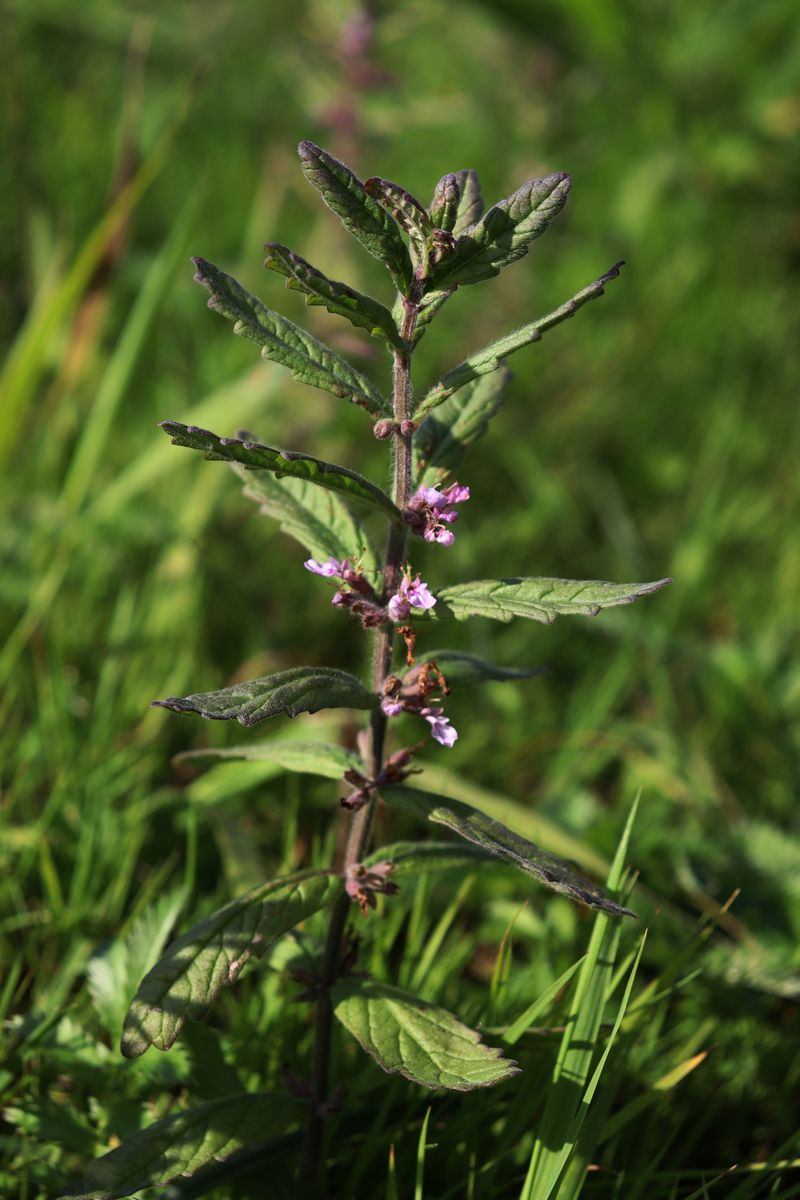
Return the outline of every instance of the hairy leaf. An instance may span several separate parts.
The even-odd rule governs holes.
[[[432,650],[417,658],[422,663],[434,660],[444,674],[448,683],[523,680],[544,673],[544,668],[518,668],[497,666],[477,656],[453,650]]]
[[[444,304],[454,293],[456,289],[451,288],[427,292],[421,299],[418,311],[414,333],[412,339],[412,345],[416,346],[425,333],[428,325]],[[403,299],[399,297],[393,309],[393,316],[398,325],[403,321]]]
[[[371,177],[365,181],[364,187],[368,195],[381,204],[407,234],[421,261],[427,262],[427,246],[433,234],[434,227],[429,214],[418,200],[398,184],[378,177]]]
[[[336,779],[341,778],[346,770],[353,768],[363,769],[359,756],[333,744],[299,740],[295,741],[277,740],[235,747],[197,749],[181,752],[172,759],[176,763],[214,760],[263,761],[272,762],[287,770]]]
[[[534,342],[541,340],[543,333],[571,317],[587,302],[603,294],[606,284],[617,277],[624,262],[619,261],[605,273],[551,313],[509,333],[473,354],[446,374],[427,394],[420,405],[417,416],[421,416],[431,411],[460,389],[479,377],[496,371],[509,355]]]
[[[582,581],[543,577],[528,577],[474,581],[445,588],[437,592],[437,606],[419,615],[419,619],[442,619],[448,617],[463,620],[473,616],[483,616],[507,622],[516,616],[551,624],[558,615],[578,615],[595,616],[603,609],[632,603],[640,597],[657,591],[672,580],[667,578],[652,582],[619,584],[602,581]]]
[[[460,801],[400,785],[381,788],[381,794],[386,803],[448,828],[466,840],[534,877],[546,887],[566,895],[577,902],[616,916],[636,916],[630,910],[607,898],[601,889],[577,874],[567,862],[544,850],[480,811]]]
[[[386,493],[366,478],[344,467],[329,463],[298,451],[282,450],[253,441],[246,441],[239,438],[221,438],[211,431],[169,420],[160,422],[160,427],[172,438],[173,444],[202,452],[207,460],[235,462],[250,470],[263,470],[273,472],[279,477],[286,476],[302,479],[333,491],[370,509],[400,521],[401,514]]]
[[[458,214],[459,203],[461,198],[458,176],[454,173],[448,173],[441,178],[436,185],[429,209],[430,216],[433,226],[449,232],[452,231]]]
[[[454,172],[459,189],[459,203],[452,231],[457,238],[479,220],[484,210],[484,205],[478,173],[473,169],[464,169]]]
[[[274,941],[311,915],[330,904],[341,892],[341,878],[323,871],[306,871],[261,885],[195,925],[173,942],[141,983],[125,1019],[121,1044],[122,1054],[129,1058],[139,1057],[151,1046],[166,1051],[174,1044],[186,1020],[202,1020],[224,987],[232,985],[249,959],[261,956]]]
[[[403,344],[390,311],[376,300],[353,289],[341,282],[330,279],[295,252],[278,243],[268,243],[264,246],[267,253],[264,266],[286,276],[286,287],[304,293],[308,306],[324,306],[332,314],[344,317],[354,325],[368,330],[372,334],[384,337],[393,345],[401,349]]]
[[[511,195],[493,206],[481,219],[462,230],[460,220],[456,221],[456,230],[461,234],[454,254],[443,260],[431,273],[431,286],[437,289],[475,283],[498,274],[501,268],[523,257],[533,241],[546,231],[549,224],[564,206],[571,184],[571,177],[564,173],[555,173],[543,179],[529,180]]]
[[[203,258],[197,257],[193,260],[198,270],[194,278],[212,294],[207,306],[234,322],[234,333],[254,341],[261,347],[262,356],[286,366],[299,381],[351,401],[377,417],[391,413],[390,406],[368,379],[331,349],[300,327],[268,308],[244,289],[238,281]]]
[[[503,404],[505,389],[511,378],[511,372],[504,365],[490,374],[475,379],[453,395],[438,408],[435,415],[428,416],[421,425],[415,438],[415,448],[417,459],[417,486],[438,486],[459,467],[466,449],[487,432],[489,422]]]
[[[78,1185],[61,1195],[60,1200],[119,1200],[150,1186],[165,1186],[180,1177],[189,1177],[208,1163],[225,1160],[237,1151],[262,1141],[267,1131],[272,1135],[282,1132],[298,1121],[302,1114],[300,1103],[285,1095],[255,1093],[223,1096],[171,1115],[132,1135],[116,1148],[93,1163],[86,1176]]]
[[[180,698],[172,697],[152,702],[152,707],[164,707],[180,713],[193,713],[208,719],[221,720],[235,719],[245,726],[251,726],[266,718],[282,714],[293,717],[303,713],[313,713],[325,708],[341,707],[367,709],[375,707],[378,699],[357,678],[341,670],[323,667],[296,667],[278,673],[239,683],[220,690]]]
[[[232,469],[245,483],[244,494],[258,505],[262,514],[278,521],[282,530],[302,545],[314,559],[323,561],[330,557],[358,561],[368,578],[375,580],[380,572],[377,552],[367,530],[339,497],[309,481],[293,478],[278,478],[266,472],[254,472],[238,464],[231,464]]]
[[[400,292],[407,290],[413,275],[411,260],[396,223],[382,207],[366,193],[364,185],[346,165],[310,141],[301,141],[298,147],[302,170],[306,178],[320,193],[324,201],[336,214],[348,230],[368,252],[387,265]]]
[[[349,977],[337,983],[331,992],[334,1014],[386,1073],[398,1074],[429,1088],[468,1091],[498,1083],[519,1072],[515,1063],[502,1057],[501,1050],[481,1044],[479,1034],[463,1024],[449,1012],[393,987],[373,980]]]
[[[399,842],[382,847],[367,858],[364,863],[369,866],[388,860],[394,864],[393,880],[450,870],[466,872],[492,861],[492,857],[476,846],[431,842]]]

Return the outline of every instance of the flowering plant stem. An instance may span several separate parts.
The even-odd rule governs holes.
[[[311,1076],[311,1108],[306,1132],[297,1193],[300,1200],[313,1194],[320,1163],[324,1128],[323,1107],[328,1097],[330,1056],[333,1017],[329,991],[338,978],[344,934],[353,905],[350,897],[344,892],[332,909],[327,931],[316,1012],[315,1036]],[[413,431],[402,432],[401,426],[410,420],[412,395],[411,380],[411,359],[419,303],[413,294],[403,302],[404,316],[401,333],[404,347],[393,352],[393,416],[398,427],[394,435],[394,502],[401,513],[407,506],[411,495]],[[361,861],[369,849],[377,797],[373,791],[368,802],[351,816],[343,869]],[[388,534],[382,582],[381,601],[386,602],[396,591],[405,552],[407,533],[405,525],[393,524]],[[392,665],[394,629],[389,623],[376,628],[373,635],[373,691],[381,696]],[[383,767],[387,716],[378,708],[371,714],[367,756],[371,779],[377,779]]]

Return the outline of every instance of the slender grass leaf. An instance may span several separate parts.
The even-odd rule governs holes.
[[[360,521],[337,495],[306,480],[283,477],[279,479],[266,472],[254,472],[238,463],[231,463],[232,470],[245,482],[244,495],[259,505],[261,514],[278,521],[280,528],[308,551],[310,556],[320,561],[333,557],[339,560],[346,558],[361,565],[361,569],[371,578],[377,578],[380,568],[377,552],[370,536]]]
[[[493,372],[477,378],[461,388],[424,420],[415,437],[415,450],[417,461],[417,486],[436,486],[446,480],[459,466],[467,449],[487,433],[489,422],[503,404],[507,385],[512,377],[511,372],[503,365]]]
[[[397,1074],[429,1088],[468,1091],[498,1083],[518,1073],[516,1064],[502,1057],[501,1050],[482,1044],[478,1033],[464,1025],[449,1012],[393,987],[373,980],[349,977],[337,983],[331,992],[334,1015],[387,1073]]]
[[[603,609],[632,603],[642,596],[654,593],[672,581],[669,577],[654,582],[617,584],[603,581],[587,581],[567,580],[549,577],[531,577],[476,581],[444,588],[437,593],[437,606],[421,615],[420,619],[442,619],[451,617],[461,621],[475,615],[508,622],[515,616],[550,624],[560,615],[578,615],[595,616]]]
[[[215,761],[261,761],[272,762],[287,770],[335,779],[341,778],[347,769],[361,769],[363,764],[358,756],[337,745],[298,740],[294,741],[279,740],[234,747],[197,749],[181,752],[172,759],[176,763]]]
[[[197,269],[195,279],[212,294],[207,306],[234,322],[234,333],[256,342],[261,348],[262,356],[286,366],[299,381],[351,401],[377,417],[391,413],[390,407],[368,379],[327,346],[281,315],[274,312],[253,296],[234,278],[200,256],[193,259]]]
[[[427,249],[433,235],[434,225],[428,212],[416,198],[399,185],[391,181],[377,177],[371,177],[364,182],[365,191],[386,210],[399,226],[407,234],[420,262],[427,265]]]
[[[397,842],[380,848],[365,860],[367,866],[388,860],[394,864],[393,880],[450,870],[470,871],[479,866],[493,861],[493,857],[476,846],[461,846],[450,843],[424,842]]]
[[[385,210],[367,194],[364,185],[346,165],[310,141],[301,141],[298,148],[302,171],[307,179],[320,193],[324,201],[340,219],[348,230],[368,252],[387,266],[399,290],[406,291],[413,277],[413,270],[409,255],[397,225]]]
[[[399,522],[402,516],[387,494],[366,478],[346,468],[320,460],[298,451],[282,450],[253,441],[218,436],[214,433],[196,426],[188,426],[179,422],[167,420],[159,423],[164,432],[172,438],[173,444],[202,452],[207,460],[237,463],[249,470],[263,470],[275,473],[278,477],[287,476],[302,479],[335,492],[372,510],[389,516]]]
[[[624,262],[619,261],[603,275],[577,293],[570,299],[552,312],[509,333],[473,354],[446,374],[425,396],[418,409],[417,417],[425,415],[436,408],[461,388],[481,376],[494,372],[503,365],[505,358],[528,345],[540,340],[544,333],[573,316],[585,303],[604,294],[606,284],[617,277]]]
[[[264,266],[287,277],[286,287],[304,293],[307,306],[323,306],[331,313],[345,318],[357,327],[364,328],[374,335],[385,337],[394,347],[402,348],[403,344],[390,311],[377,301],[341,282],[330,279],[295,252],[278,243],[268,243],[264,246],[267,253]]]
[[[545,668],[517,668],[497,666],[479,657],[458,651],[448,650],[433,650],[419,657],[418,662],[434,661],[444,674],[448,683],[524,680],[546,672]]]
[[[497,275],[501,268],[523,257],[533,241],[546,231],[550,223],[564,207],[571,184],[571,177],[564,173],[554,173],[545,178],[528,181],[510,196],[495,204],[481,219],[462,230],[458,218],[455,229],[461,233],[454,253],[442,261],[431,273],[431,284],[435,289],[475,283]]]
[[[602,890],[576,873],[568,863],[538,846],[476,809],[460,801],[400,785],[381,788],[381,795],[387,804],[450,829],[464,839],[534,877],[547,888],[565,895],[577,902],[616,916],[636,916],[633,912],[605,896]]]
[[[248,960],[261,956],[272,943],[299,923],[329,904],[342,892],[340,877],[321,871],[306,871],[261,885],[195,925],[170,945],[163,956],[143,979],[126,1016],[121,1043],[122,1054],[129,1058],[139,1057],[152,1045],[165,1052],[174,1044],[186,1020],[202,1020],[224,988],[234,983]]]
[[[478,173],[473,169],[463,169],[454,173],[459,190],[459,198],[456,215],[452,228],[453,234],[458,237],[479,220],[484,210],[484,205]]]
[[[283,1094],[234,1094],[220,1097],[169,1116],[130,1136],[119,1146],[93,1163],[84,1179],[72,1189],[62,1194],[59,1200],[118,1200],[150,1186],[164,1186],[181,1177],[189,1177],[206,1164],[225,1160],[238,1151],[263,1140],[265,1131],[282,1131],[295,1124],[302,1114],[300,1103]]]
[[[269,717],[284,714],[291,718],[303,713],[313,713],[325,708],[347,708],[370,709],[376,706],[377,697],[352,675],[335,668],[295,667],[278,673],[239,683],[220,690],[183,697],[172,697],[152,702],[151,707],[167,708],[180,713],[191,713],[213,720],[236,720],[244,726],[251,726]]]
[[[461,194],[458,177],[455,173],[448,173],[441,178],[436,185],[429,209],[431,221],[434,227],[451,232],[456,222]]]
[[[539,997],[516,1019],[502,1033],[503,1040],[508,1044],[512,1045],[516,1043],[525,1032],[540,1015],[545,1012],[551,1003],[567,984],[583,962],[585,958],[581,958],[570,967]]]

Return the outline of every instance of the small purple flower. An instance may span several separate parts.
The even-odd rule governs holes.
[[[384,697],[381,701],[380,706],[383,713],[387,716],[394,716],[404,711],[404,705],[402,701],[396,700],[389,697]]]
[[[415,493],[403,515],[406,522],[426,540],[449,546],[454,542],[454,533],[445,526],[453,523],[458,517],[458,511],[451,506],[470,499],[470,488],[455,482],[443,490],[433,487],[421,488]]]
[[[319,563],[312,559],[306,560],[303,564],[305,568],[313,573],[326,578],[335,577],[342,577],[348,565],[348,559],[340,561],[332,557],[323,563]]]
[[[408,618],[412,607],[419,608],[426,610],[435,606],[436,600],[430,592],[427,584],[418,575],[412,582],[408,576],[403,577],[398,592],[390,600],[387,607],[388,613],[392,621],[398,623]]]
[[[357,902],[363,915],[367,916],[370,908],[376,908],[376,894],[395,894],[399,887],[389,878],[395,869],[395,863],[389,860],[383,860],[368,867],[362,863],[351,864],[345,868],[345,890],[352,899]]]
[[[428,709],[422,709],[420,713],[431,726],[431,736],[446,748],[451,748],[458,738],[458,732],[450,723],[449,718],[445,716],[441,708],[432,708]]]

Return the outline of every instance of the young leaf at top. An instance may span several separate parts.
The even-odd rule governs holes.
[[[197,257],[193,260],[197,268],[195,279],[212,294],[207,306],[233,322],[234,333],[256,342],[261,348],[262,356],[286,366],[299,381],[351,401],[378,418],[391,413],[391,407],[367,378],[327,346],[311,336],[308,332],[266,306],[246,291],[238,281],[203,258]]]
[[[240,438],[222,438],[210,431],[173,421],[161,421],[160,426],[176,445],[201,451],[207,460],[233,462],[240,464],[249,470],[263,470],[275,473],[278,477],[289,476],[305,480],[332,491],[397,521],[401,520],[401,514],[386,493],[366,478],[346,468],[320,460],[298,451],[282,450],[254,441],[247,441]]]
[[[170,709],[179,713],[191,713],[213,720],[236,720],[246,728],[274,715],[284,714],[291,718],[303,713],[313,713],[325,708],[348,708],[371,709],[377,705],[377,697],[352,675],[334,668],[296,667],[278,673],[239,683],[217,691],[154,701],[151,706]]]
[[[490,374],[477,378],[462,388],[437,408],[436,414],[427,417],[418,430],[415,439],[415,450],[417,462],[416,487],[438,486],[458,469],[466,449],[487,432],[489,422],[504,402],[505,389],[512,376],[507,367],[503,366]]]
[[[324,201],[340,219],[347,229],[364,247],[368,252],[387,266],[399,291],[406,292],[413,278],[413,269],[408,252],[397,225],[385,210],[367,194],[364,185],[346,165],[310,141],[301,141],[298,148],[302,171],[307,179],[320,193]]]
[[[387,804],[446,827],[486,852],[533,876],[547,888],[561,893],[581,904],[618,916],[636,916],[633,912],[606,897],[601,889],[576,873],[568,863],[534,844],[478,810],[460,801],[400,785],[381,787],[381,795]]]
[[[368,195],[381,204],[407,234],[415,251],[418,261],[427,268],[427,250],[433,235],[434,226],[429,214],[418,200],[398,184],[378,177],[373,177],[365,180],[364,187]]]
[[[225,1161],[236,1152],[263,1141],[266,1130],[273,1136],[287,1130],[303,1116],[300,1102],[285,1094],[264,1094],[254,1093],[222,1096],[166,1117],[131,1135],[120,1145],[91,1164],[85,1177],[76,1185],[60,1195],[59,1200],[120,1200],[152,1186],[161,1188],[182,1177],[190,1177],[208,1163]]]
[[[174,757],[173,762],[178,763],[213,760],[244,761],[267,761],[294,772],[318,775],[327,778],[340,779],[348,769],[360,770],[363,766],[359,756],[336,745],[299,740],[295,741],[275,740],[242,746],[221,748],[211,747],[181,752]]]
[[[341,878],[331,873],[311,870],[263,884],[198,923],[173,942],[141,983],[124,1022],[121,1047],[124,1057],[137,1058],[151,1046],[165,1052],[174,1044],[186,1020],[201,1021],[224,988],[233,984],[251,957],[260,957],[271,944],[308,917],[333,902],[342,892]]]
[[[479,377],[496,371],[509,355],[530,344],[539,341],[544,333],[574,315],[585,303],[604,294],[606,284],[617,277],[624,262],[620,260],[605,273],[551,313],[509,333],[473,354],[446,374],[427,394],[420,405],[417,416],[427,414],[465,385]]]
[[[448,173],[441,178],[436,185],[429,209],[430,216],[433,226],[452,233],[458,213],[459,204],[461,197],[458,176],[454,173]]]
[[[463,169],[455,172],[456,181],[459,189],[459,198],[456,215],[452,229],[453,234],[458,237],[479,220],[484,210],[484,205],[478,173],[473,169]]]
[[[387,1073],[401,1075],[414,1082],[430,1088],[469,1091],[501,1082],[519,1072],[515,1063],[503,1057],[500,1050],[481,1043],[479,1034],[463,1024],[449,1012],[391,986],[370,979],[350,977],[337,982],[331,992],[334,1015]]]
[[[444,675],[448,683],[525,680],[546,672],[544,668],[518,668],[497,666],[477,656],[453,650],[432,650],[418,657],[417,661],[421,663],[434,661]]]
[[[500,269],[525,256],[531,243],[545,232],[549,224],[564,206],[571,184],[571,177],[564,173],[555,173],[544,178],[528,181],[510,196],[496,204],[478,221],[462,231],[453,254],[443,259],[431,272],[430,285],[432,289],[472,284],[499,274]],[[455,232],[461,227],[457,220]]]
[[[330,279],[295,252],[278,243],[266,243],[265,267],[286,276],[286,287],[304,293],[307,306],[324,306],[332,314],[344,317],[357,327],[365,328],[373,335],[382,336],[397,348],[402,348],[403,344],[390,311],[376,300],[353,289],[341,282]]]
[[[437,605],[421,615],[419,619],[442,619],[448,617],[463,620],[473,616],[481,616],[508,622],[515,616],[550,624],[560,615],[578,615],[595,616],[603,609],[632,603],[642,596],[654,593],[672,581],[670,577],[647,583],[628,583],[618,584],[602,581],[582,581],[543,577],[529,577],[474,581],[437,590]]]
[[[244,495],[258,505],[262,514],[278,521],[280,528],[307,550],[312,558],[322,561],[332,557],[340,561],[346,558],[360,563],[363,571],[370,579],[376,579],[379,571],[378,554],[367,531],[358,519],[337,495],[308,481],[295,478],[278,478],[267,472],[253,471],[237,463],[231,463],[231,469],[245,482]]]

